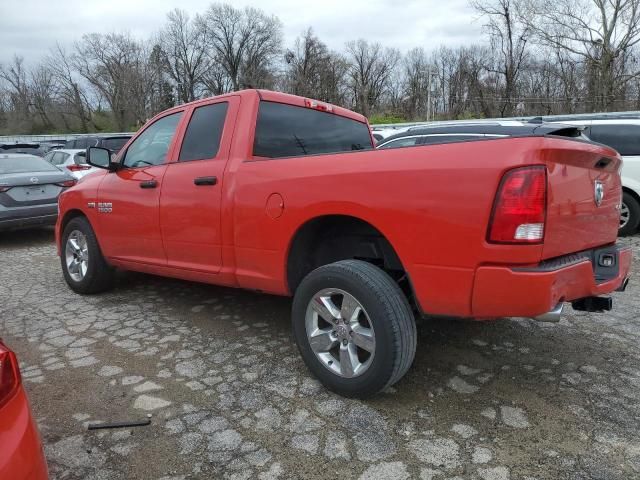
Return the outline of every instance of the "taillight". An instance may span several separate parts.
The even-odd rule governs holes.
[[[74,186],[77,182],[74,178],[73,180],[69,180],[62,182],[57,183],[55,184],[64,188],[68,188]]]
[[[0,193],[2,193],[7,191],[12,187],[4,186],[0,186]]]
[[[76,171],[80,171],[87,170],[91,168],[91,166],[87,165],[83,165],[73,164],[66,167],[69,171],[75,172]]]
[[[332,112],[333,110],[333,106],[325,103],[310,99],[305,99],[305,105],[307,108],[311,108],[317,110],[327,112]]]
[[[2,407],[16,392],[21,380],[17,360],[14,353],[9,350],[0,342],[0,407]]]
[[[505,173],[498,189],[489,226],[488,241],[495,243],[542,243],[544,236],[546,213],[547,174],[545,166],[531,166],[513,169]]]

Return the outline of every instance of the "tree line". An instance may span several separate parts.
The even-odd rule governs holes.
[[[372,40],[359,39],[346,43],[341,51],[333,51],[309,27],[290,46],[283,43],[283,26],[278,18],[254,7],[239,9],[229,4],[213,3],[203,12],[192,15],[178,8],[168,13],[164,25],[148,39],[135,38],[127,33],[85,34],[68,49],[56,44],[43,60],[34,65],[17,56],[0,67],[0,134],[66,132],[123,131],[135,130],[156,113],[174,105],[245,88],[267,88],[314,98],[359,111],[374,121],[482,118],[640,109],[640,0],[472,0],[471,5],[484,25],[481,38],[471,46],[418,46],[405,53]]]

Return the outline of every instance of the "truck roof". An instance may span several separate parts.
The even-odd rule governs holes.
[[[303,107],[307,107],[304,100],[316,100],[310,98],[262,89],[247,89],[238,91],[231,92],[220,95],[199,99],[189,103],[180,105],[164,111],[160,114],[181,109],[187,106],[195,106],[206,102],[212,98],[218,98],[220,99],[235,96],[239,96],[243,98],[253,98],[257,95],[260,100],[282,103]],[[368,123],[366,117],[350,110],[325,102],[319,102],[325,105],[330,105],[332,113],[364,123]]]

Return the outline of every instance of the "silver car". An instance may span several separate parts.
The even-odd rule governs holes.
[[[99,170],[101,169],[86,164],[86,150],[76,149],[60,149],[51,151],[44,156],[44,159],[61,170],[68,170],[71,176],[77,179],[79,179],[88,174]]]
[[[58,211],[57,207],[58,197],[62,191],[74,185],[76,181],[71,175],[60,170],[40,157],[24,154],[0,154],[0,231],[21,228],[54,224],[57,218]]]

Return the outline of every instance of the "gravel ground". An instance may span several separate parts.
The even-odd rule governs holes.
[[[626,293],[616,294],[612,313],[597,315],[568,311],[559,324],[540,324],[527,320],[504,320],[487,323],[448,320],[426,321],[419,325],[418,354],[407,376],[393,388],[370,401],[345,400],[324,390],[307,372],[290,335],[290,300],[264,295],[137,274],[122,274],[114,292],[88,297],[73,294],[64,284],[50,231],[3,233],[0,238],[0,333],[20,357],[23,377],[43,436],[52,479],[289,479],[296,478],[437,479],[640,479],[640,317],[640,283],[633,278]],[[146,418],[151,413],[151,426],[127,429],[87,431],[88,423]],[[633,245],[640,258],[640,237],[624,241]]]

